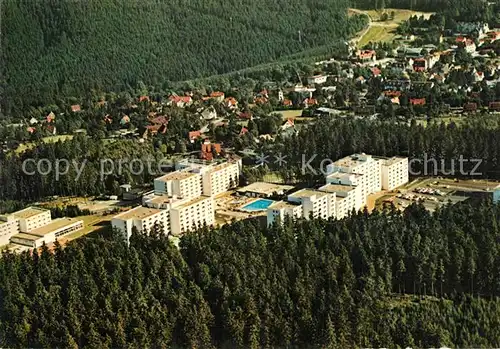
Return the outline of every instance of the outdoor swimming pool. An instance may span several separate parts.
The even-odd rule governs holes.
[[[258,199],[242,207],[241,209],[247,211],[260,211],[265,210],[275,201],[264,199]]]

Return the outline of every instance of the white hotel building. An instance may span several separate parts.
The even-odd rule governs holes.
[[[353,210],[358,211],[366,205],[368,195],[385,190],[392,190],[408,182],[408,159],[401,157],[385,158],[375,157],[365,154],[354,154],[337,161],[327,166],[326,184],[317,190],[309,189],[301,190],[288,196],[287,202],[280,201],[269,206],[267,212],[267,222],[270,226],[276,221],[281,221],[287,216],[297,218],[302,217],[307,219],[311,216],[325,218],[334,217],[338,220],[348,216]]]
[[[206,225],[213,225],[215,221],[214,203],[213,198],[218,195],[225,192],[238,184],[241,170],[241,159],[217,164],[209,164],[198,161],[184,161],[176,164],[176,171],[154,179],[154,192],[143,197],[142,206],[115,216],[112,220],[112,226],[122,231],[129,240],[133,226],[140,232],[149,231],[155,222],[161,223],[165,234],[179,235],[190,230],[195,227]]]

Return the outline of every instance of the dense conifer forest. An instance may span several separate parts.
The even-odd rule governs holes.
[[[182,238],[178,249],[154,229],[147,235],[133,235],[129,248],[116,234],[79,240],[62,249],[58,247],[53,254],[45,250],[40,253],[15,255],[5,254],[0,260],[0,343],[3,347],[176,348],[259,348],[442,347],[498,347],[500,343],[500,228],[500,206],[483,203],[465,203],[439,209],[432,215],[417,203],[402,212],[391,210],[369,214],[361,212],[343,220],[285,222],[284,226],[262,229],[255,221],[237,222],[218,229],[203,228]]]
[[[1,82],[5,98],[3,100],[6,113],[16,110],[22,110],[31,105],[46,105],[64,97],[77,97],[92,91],[122,91],[139,82],[160,87],[169,82],[223,73],[281,59],[286,56],[342,41],[363,27],[366,19],[347,16],[348,0],[327,1],[323,0],[254,0],[250,1],[236,0],[219,1],[207,0],[155,0],[137,1],[95,0],[83,1],[61,0],[9,0],[3,2],[1,9],[3,78]]]
[[[297,135],[280,138],[275,142],[261,142],[257,151],[273,156],[280,153],[286,154],[287,166],[278,166],[271,161],[268,165],[270,170],[276,170],[286,182],[309,182],[309,186],[322,180],[321,164],[324,159],[335,160],[354,153],[364,152],[385,156],[401,155],[420,160],[412,164],[413,173],[423,176],[446,176],[454,178],[500,179],[500,135],[498,123],[490,118],[478,118],[462,125],[431,122],[426,126],[413,122],[391,122],[324,118],[307,127],[303,127]],[[120,140],[113,142],[79,135],[65,142],[49,143],[39,142],[36,148],[30,149],[20,154],[0,153],[0,184],[0,200],[9,200],[37,201],[45,197],[54,195],[71,196],[110,194],[119,194],[119,185],[128,183],[138,187],[150,183],[158,172],[159,161],[173,154],[161,151],[162,146],[157,143],[139,143],[132,140]],[[163,138],[164,146],[186,136],[189,128],[172,128]],[[66,159],[72,164],[66,174],[57,178],[54,170],[58,159]],[[101,171],[103,158],[114,161],[114,170],[108,174]],[[42,172],[36,171],[34,165],[43,159],[47,159],[53,171],[46,174],[47,164],[42,167]],[[237,137],[236,150],[243,149],[252,142],[250,138]],[[128,166],[135,159],[141,159],[145,170],[139,173],[136,168]],[[302,170],[307,162],[317,173]],[[467,159],[460,174],[460,159]],[[23,166],[24,161],[31,161],[26,166],[24,171]],[[245,158],[251,163],[255,159]],[[478,168],[475,159],[480,161]],[[119,167],[120,159],[124,165]],[[455,173],[449,172],[454,167]]]

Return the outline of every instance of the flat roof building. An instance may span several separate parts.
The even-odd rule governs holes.
[[[237,192],[245,194],[252,197],[268,197],[274,194],[282,195],[289,191],[293,189],[293,186],[276,184],[263,182],[256,182],[237,190]]]
[[[12,213],[12,216],[19,220],[19,228],[20,232],[29,232],[34,229],[41,227],[50,223],[51,219],[51,215],[50,210],[48,210],[36,207],[29,207],[22,210]]]
[[[215,221],[215,215],[214,211],[213,198],[208,196],[200,196],[181,203],[170,210],[171,225],[172,235],[179,235],[196,227],[197,228],[206,225],[213,225]]]
[[[13,243],[33,248],[37,248],[45,244],[53,243],[57,238],[79,230],[84,227],[83,221],[72,218],[60,218],[52,221],[48,224],[38,228],[34,229],[27,233],[23,232],[12,236],[10,240]]]
[[[154,225],[158,224],[163,226],[163,231],[167,236],[170,232],[170,219],[169,210],[160,209],[141,206],[137,207],[122,213],[114,217],[111,222],[113,227],[123,232],[128,243],[134,228],[139,232],[149,232]]]

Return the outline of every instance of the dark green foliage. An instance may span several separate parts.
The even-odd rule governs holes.
[[[465,203],[441,209],[430,215],[422,206],[412,205],[403,213],[391,211],[369,215],[362,212],[342,221],[302,221],[264,230],[251,221],[234,223],[219,229],[203,229],[182,238],[179,252],[164,236],[152,231],[149,236],[133,234],[129,248],[114,232],[106,237],[79,240],[62,249],[58,247],[53,254],[43,250],[40,254],[3,255],[0,263],[0,344],[4,347],[131,347],[250,348],[269,347],[316,348],[377,347],[498,347],[500,343],[500,309],[498,276],[500,272],[499,225],[500,207],[485,203],[473,205]]]
[[[155,0],[137,1],[95,0],[83,1],[61,0],[9,0],[2,3],[2,31],[4,87],[7,98],[3,99],[7,112],[26,109],[31,105],[45,105],[63,97],[78,97],[92,91],[121,91],[141,80],[150,85],[161,87],[169,82],[223,73],[271,61],[343,40],[361,28],[358,17],[351,21],[347,16],[348,0],[329,1],[325,0],[222,1],[206,0]]]

